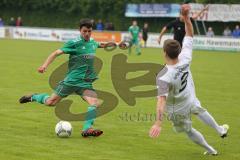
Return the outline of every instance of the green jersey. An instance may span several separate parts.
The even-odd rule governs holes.
[[[140,28],[137,26],[130,26],[128,30],[132,36],[133,39],[138,39],[140,31]]]
[[[94,59],[96,51],[96,50],[99,46],[99,43],[97,42],[92,38],[91,37],[89,41],[87,41],[81,36],[80,36],[75,39],[67,42],[66,42],[62,48],[60,48],[65,54],[69,54],[68,71],[66,76],[63,82],[68,85],[75,86],[81,86],[81,85],[84,80],[89,81],[93,81],[97,79],[97,75],[94,70]]]

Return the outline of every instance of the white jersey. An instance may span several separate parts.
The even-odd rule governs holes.
[[[166,65],[159,73],[157,77],[158,96],[166,96],[167,98],[166,102],[167,110],[168,113],[175,113],[184,114],[191,109],[192,105],[196,99],[195,93],[195,89],[190,69],[190,66],[192,58],[192,54],[193,38],[187,36],[184,38],[182,50],[179,56],[178,57],[179,61],[177,64],[173,65]]]

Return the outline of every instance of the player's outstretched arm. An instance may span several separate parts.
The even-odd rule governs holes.
[[[196,14],[191,17],[195,20],[203,13],[203,12],[209,8],[209,5],[208,5],[201,10],[201,11]]]
[[[166,25],[165,27],[163,27],[160,33],[160,35],[158,39],[158,42],[160,45],[162,37],[167,30],[167,29]]]
[[[53,62],[56,57],[64,53],[62,50],[59,49],[55,51],[50,54],[43,64],[44,65],[42,65],[38,68],[38,72],[40,73],[44,73],[49,65]]]
[[[190,9],[190,5],[186,4],[183,4],[181,10],[182,8],[182,13],[185,25],[185,32],[186,32],[185,36],[188,36],[193,37],[194,32],[193,28],[192,23],[189,16]]]
[[[161,126],[163,119],[163,115],[166,103],[166,96],[159,96],[157,102],[156,115],[157,113],[156,117],[156,121],[152,127],[151,128],[149,132],[149,136],[153,138],[158,137],[161,131]]]
[[[180,59],[178,60],[183,60],[188,63],[191,63],[192,59],[193,40],[194,31],[193,28],[192,23],[189,16],[190,6],[187,4],[183,4],[181,8],[182,10],[181,12],[183,16],[183,18],[185,25],[185,33],[186,31],[185,37],[183,43],[181,52],[178,58]]]

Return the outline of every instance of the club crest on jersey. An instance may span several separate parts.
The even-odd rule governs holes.
[[[83,55],[81,56],[85,59],[93,59],[94,57],[94,55]]]

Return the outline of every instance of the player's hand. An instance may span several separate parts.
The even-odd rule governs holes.
[[[159,136],[161,131],[161,127],[157,124],[154,124],[151,128],[149,132],[149,136],[152,138],[155,138]]]
[[[40,66],[38,69],[39,74],[40,73],[44,73],[46,71],[46,67],[44,66]]]
[[[188,16],[191,8],[189,4],[183,4],[181,7],[181,14],[184,16]]]

